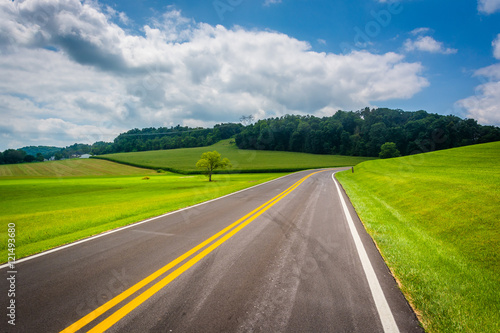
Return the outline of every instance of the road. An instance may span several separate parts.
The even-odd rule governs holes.
[[[4,313],[1,327],[8,332],[222,332],[422,332],[415,315],[407,303],[371,239],[367,234],[344,193],[336,185],[332,176],[334,169],[299,172],[204,204],[176,212],[16,264],[16,326],[9,325]],[[2,294],[7,294],[8,282],[4,277],[1,282]],[[7,297],[2,295],[2,308],[7,309]],[[2,268],[2,276],[8,276],[7,268]]]

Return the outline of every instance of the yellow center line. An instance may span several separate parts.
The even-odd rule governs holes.
[[[310,176],[321,171],[318,171],[305,176],[287,189],[281,193],[214,235],[174,260],[109,301],[82,318],[62,331],[61,333],[75,332],[82,328],[104,313],[156,279],[218,238],[226,233],[228,233],[194,257],[158,282],[125,305],[88,332],[103,332],[172,281],[219,246],[291,192]]]

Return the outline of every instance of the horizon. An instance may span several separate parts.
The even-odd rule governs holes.
[[[307,120],[310,117],[319,119],[323,119],[333,117],[334,115],[327,117],[317,117],[313,115],[300,115],[287,114],[277,117],[272,117],[257,120],[249,118],[251,116],[242,116],[238,122],[231,122],[219,123],[212,126],[204,127],[192,127],[179,125],[167,127],[160,127],[132,128],[118,134],[111,141],[99,141],[87,143],[77,142],[64,146],[44,145],[34,145],[17,148],[10,148],[8,149],[24,150],[28,153],[31,148],[54,148],[62,150],[70,148],[77,145],[82,145],[91,147],[98,143],[110,144],[114,144],[118,138],[122,138],[125,136],[154,136],[173,135],[214,129],[218,126],[220,127],[226,125],[241,125],[242,128],[246,128],[247,126],[254,125],[261,121],[268,121],[276,119],[286,119],[287,116],[292,116],[305,117]],[[453,115],[442,115],[435,113],[431,113],[424,110],[412,111],[407,111],[399,109],[394,109],[380,108],[378,109],[371,109],[371,111],[381,110],[415,114],[421,112],[425,112],[428,116],[449,117],[458,117],[461,121],[473,120],[480,126],[492,127],[500,129],[500,126],[490,125],[482,125],[477,122],[477,120],[470,118],[463,118]],[[335,114],[339,112],[348,113],[355,113],[360,114],[361,119],[365,119],[361,113],[365,110],[364,109],[352,111],[338,110]],[[144,133],[142,132],[146,130],[158,130],[163,128],[167,130],[167,132],[161,133],[162,132]],[[188,128],[186,130],[168,131],[178,127]],[[158,149],[147,149],[144,151],[156,150]],[[473,143],[475,144],[484,143],[484,142]],[[135,131],[140,131],[140,133],[136,133]],[[495,141],[486,141],[490,143]],[[439,126],[438,130],[442,130]],[[169,148],[173,150],[177,148]],[[339,119],[335,120],[340,122]],[[165,148],[159,149],[164,150]]]
[[[152,135],[150,136],[161,135],[169,135],[177,133],[197,131],[196,130],[212,129],[218,126],[228,124],[240,124],[244,127],[249,125],[254,124],[261,120],[273,119],[273,117],[268,118],[254,120],[250,123],[245,124],[241,118],[239,121],[233,122],[217,123],[211,126],[205,127],[191,127],[187,126],[189,129],[185,131],[174,132],[158,133],[148,134],[144,133],[140,134],[127,134],[133,136],[145,136]],[[183,126],[179,124],[172,126],[160,126],[156,127],[154,126],[142,128],[131,128],[122,132],[117,134],[112,140],[108,141],[104,141],[106,143],[112,143],[115,138],[119,136],[136,129],[143,130],[149,128],[157,129],[161,128],[165,128],[172,129],[178,126]],[[103,141],[97,141],[89,143],[78,142],[74,142],[66,146],[62,147],[55,146],[51,145],[37,145],[25,146],[17,148],[7,148],[10,149],[22,149],[24,148],[41,146],[45,147],[62,148],[66,148],[73,145],[80,144],[86,144],[91,145],[98,142],[102,142]],[[359,110],[339,110],[336,112],[359,112],[363,110],[363,109]],[[423,111],[432,114],[424,110],[409,111],[398,109],[393,110],[400,110],[403,112],[416,112]],[[305,114],[297,116],[307,116],[316,117],[315,115],[309,114]],[[288,115],[293,115],[291,114],[285,114],[275,118],[281,118]],[[490,125],[496,127],[500,126]]]

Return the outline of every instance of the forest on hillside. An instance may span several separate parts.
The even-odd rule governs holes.
[[[251,122],[252,117],[242,117],[243,122],[250,122],[247,126],[240,123],[225,123],[216,125],[212,128],[193,128],[185,126],[133,129],[118,135],[113,142],[97,142],[91,145],[85,144],[75,144],[64,148],[37,146],[26,147],[17,150],[9,149],[0,153],[0,164],[6,164],[41,161],[51,158],[59,159],[75,157],[84,154],[100,155],[113,153],[209,146],[221,140],[233,137],[239,149],[249,149],[304,152],[318,154],[334,154],[375,157],[379,155],[382,145],[387,142],[394,142],[401,155],[407,155],[486,142],[500,141],[500,128],[495,126],[482,126],[473,119],[465,119],[452,115],[445,116],[421,111],[413,112],[383,108],[374,109],[366,108],[358,111],[338,111],[333,116],[320,118],[314,116],[288,115]]]
[[[500,127],[479,125],[475,119],[464,119],[451,115],[446,116],[428,113],[424,111],[411,112],[381,108],[377,109],[366,108],[359,111],[339,111],[333,116],[320,118],[312,116],[287,115],[282,117],[260,120],[255,123],[245,127],[236,137],[236,143],[240,149],[249,149],[272,150],[302,152],[320,154],[334,154],[377,157],[381,147],[386,142],[394,142],[402,155],[406,155],[500,140]]]
[[[224,123],[216,125],[212,128],[193,128],[178,125],[174,127],[167,128],[165,127],[155,128],[133,129],[121,134],[115,138],[113,143],[97,143],[92,146],[91,152],[97,155],[110,153],[143,151],[154,150],[184,148],[198,147],[211,145],[221,140],[229,138],[242,131],[243,125],[239,123]]]
[[[117,136],[113,142],[96,142],[91,145],[78,143],[63,148],[44,146],[29,146],[18,149],[8,149],[0,153],[0,164],[13,164],[31,162],[40,162],[49,159],[59,160],[77,157],[85,154],[98,155],[122,152],[132,152],[154,150],[197,147],[204,146],[208,146],[221,140],[229,138],[240,132],[243,127],[240,123],[217,124],[212,128],[192,128],[178,125],[170,128],[164,127],[156,128],[132,129]]]

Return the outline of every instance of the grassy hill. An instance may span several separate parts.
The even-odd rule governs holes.
[[[344,187],[368,231],[373,237],[407,297],[415,308],[428,332],[500,332],[500,187],[500,142],[489,143],[386,160],[367,161],[355,167],[355,173],[347,172],[338,173],[337,177]]]
[[[333,155],[320,155],[303,153],[238,149],[235,144],[228,139],[207,147],[189,148],[126,153],[120,153],[98,156],[102,158],[131,165],[156,169],[163,169],[175,172],[184,173],[199,173],[195,166],[200,157],[203,152],[217,150],[223,157],[227,157],[233,165],[232,172],[286,172],[317,168],[332,167],[351,166],[374,158]]]
[[[11,178],[25,178],[66,177],[99,176],[143,175],[156,173],[152,170],[145,169],[114,163],[106,160],[88,159],[72,159],[68,160],[54,161],[39,163],[28,163],[18,164],[0,165],[0,179]]]

